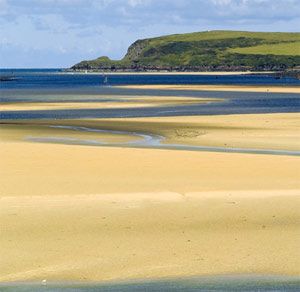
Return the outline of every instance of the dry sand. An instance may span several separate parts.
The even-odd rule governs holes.
[[[94,194],[169,191],[185,193],[190,192],[226,190],[244,190],[257,189],[261,190],[294,189],[298,187],[297,179],[299,175],[299,158],[295,157],[212,153],[196,153],[185,151],[126,149],[115,148],[44,144],[10,142],[12,143],[1,143],[1,172],[0,189],[2,196],[28,196]]]
[[[62,121],[15,121],[11,124],[2,124],[0,128],[0,281],[37,280],[69,280],[97,281],[178,276],[229,274],[255,274],[300,275],[300,256],[300,157],[227,153],[193,152],[186,151],[118,148],[32,143],[22,140],[29,135],[71,135],[67,129],[44,128],[46,124],[80,125],[99,128],[138,131],[164,135],[169,142],[197,144],[222,145],[228,142],[230,146],[293,149],[299,150],[299,114],[270,114],[266,115],[247,115],[188,117]],[[73,136],[94,138],[98,134],[104,139],[126,141],[132,137],[93,133],[77,133]]]
[[[183,105],[190,104],[195,104],[215,102],[221,100],[216,98],[197,98],[187,97],[165,96],[143,96],[141,97],[115,97],[115,101],[111,101],[99,102],[95,101],[91,102],[32,102],[0,103],[0,111],[14,111],[37,110],[51,110],[74,109],[98,109],[121,108],[151,107],[158,106]]]
[[[79,102],[71,103],[73,102],[63,103],[58,103],[52,102],[54,103],[42,102],[43,103],[35,102],[26,102],[22,103],[5,103],[0,105],[0,111],[22,111],[31,110],[29,111],[36,110],[51,110],[74,109],[98,109],[121,108],[126,108],[141,107],[156,106],[156,104],[138,103],[133,103],[131,104],[127,102],[126,103],[120,102]]]
[[[1,200],[1,246],[0,281],[33,280],[74,280],[97,281],[144,278],[217,274],[260,274],[299,275],[299,219],[299,192],[286,190],[274,191],[257,191],[223,191],[219,193],[206,192],[193,194],[185,193],[158,192],[145,194],[135,193],[127,193],[116,195],[49,196],[33,197],[8,197]]]
[[[299,238],[299,211],[300,185],[299,181],[300,161],[297,157],[194,152],[180,151],[112,148],[45,144],[1,141],[0,146],[1,163],[0,186],[0,255],[0,281],[33,280],[84,280],[95,281],[189,275],[245,273],[299,275]]]
[[[258,85],[252,86],[245,86],[223,85],[127,85],[125,86],[117,86],[120,88],[143,89],[148,89],[171,90],[183,90],[216,91],[230,91],[251,92],[259,92],[282,93],[300,93],[300,86],[256,86]]]

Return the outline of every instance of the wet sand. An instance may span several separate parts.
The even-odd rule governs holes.
[[[78,292],[89,292],[93,291],[102,292],[127,292],[140,291],[155,292],[159,291],[162,292],[166,291],[179,292],[185,291],[189,292],[202,291],[220,291],[224,292],[241,291],[275,291],[279,292],[298,291],[300,284],[300,278],[296,276],[248,275],[219,275],[215,276],[203,276],[176,278],[178,277],[170,277],[162,279],[154,279],[115,281],[96,282],[68,281],[51,282],[47,281],[4,283],[0,283],[0,288],[6,292],[22,292],[26,291],[35,292],[59,292],[63,290],[70,290]]]
[[[162,137],[159,141],[160,145],[171,145],[215,147],[221,147],[225,149],[233,148],[267,150],[275,150],[300,151],[300,134],[299,130],[300,120],[300,113],[287,113],[285,114],[255,114],[233,115],[176,117],[136,118],[110,119],[57,120],[6,121],[5,123],[0,124],[0,139],[15,141],[31,138],[44,138],[51,137],[64,138],[76,138],[86,141],[90,141],[119,144],[132,142],[141,140],[143,135]],[[149,146],[151,146],[151,140],[149,140]]]
[[[300,113],[287,113],[285,114],[255,114],[233,115],[207,116],[175,117],[142,118],[120,119],[102,119],[91,121],[89,125],[109,129],[130,130],[156,134],[165,137],[162,143],[169,144],[210,146],[229,148],[277,149],[280,150],[300,150],[300,134],[299,130],[300,120]]]

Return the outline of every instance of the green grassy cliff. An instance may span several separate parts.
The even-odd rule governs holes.
[[[135,41],[128,49],[127,53],[122,60],[113,61],[106,57],[101,57],[97,59],[89,61],[83,61],[73,66],[72,69],[87,70],[134,70],[138,71],[161,70],[179,71],[250,70],[283,70],[300,66],[300,33],[247,32],[239,31],[208,31],[199,33],[178,34]]]

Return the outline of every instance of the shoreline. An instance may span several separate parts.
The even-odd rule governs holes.
[[[217,75],[221,76],[232,75],[262,75],[266,74],[267,75],[272,74],[272,75],[277,73],[279,72],[273,71],[205,71],[187,71],[189,72],[184,71],[180,72],[176,71],[114,71],[88,71],[82,70],[78,71],[74,70],[74,71],[70,70],[72,71],[65,71],[60,73],[65,74],[69,74],[73,75],[77,74],[90,75]]]
[[[201,116],[161,117],[94,119],[43,121],[29,120],[0,123],[1,135],[2,140],[17,141],[24,140],[47,143],[57,143],[73,145],[86,145],[119,147],[191,150],[195,151],[199,150],[227,152],[245,152],[267,154],[282,154],[299,155],[300,142],[297,126],[300,121],[300,114],[296,113],[276,114],[247,114],[235,115]]]
[[[172,288],[172,291],[182,291],[183,288],[206,289],[219,288],[227,289],[239,287],[242,283],[248,288],[265,288],[277,288],[276,291],[289,291],[284,289],[298,287],[300,284],[300,276],[266,275],[238,274],[229,275],[225,274],[223,275],[213,275],[199,276],[195,275],[190,277],[168,277],[125,280],[105,281],[101,282],[95,281],[78,281],[80,282],[72,281],[61,282],[42,280],[44,281],[26,282],[4,282],[0,283],[0,287],[13,288],[11,287],[18,288],[31,287],[32,291],[36,291],[35,288],[46,290],[46,285],[51,289],[56,289],[67,288],[71,286],[79,290],[87,288],[99,288],[113,289],[118,288],[123,290],[121,291],[131,291],[132,288],[147,288],[168,289]]]

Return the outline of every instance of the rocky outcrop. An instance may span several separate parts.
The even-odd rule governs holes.
[[[148,40],[137,40],[137,41],[133,43],[133,44],[129,46],[128,50],[124,58],[125,59],[131,61],[137,61],[141,56],[144,50],[147,46],[149,42]]]

